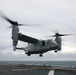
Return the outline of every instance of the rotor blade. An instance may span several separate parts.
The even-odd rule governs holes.
[[[36,27],[34,25],[28,24],[18,24],[18,26],[33,26]],[[9,26],[6,28],[12,28],[14,26]]]
[[[18,24],[18,26],[27,26],[23,24],[22,24]]]
[[[68,36],[73,34],[63,34],[55,33],[55,35],[51,35],[47,37],[51,37],[62,36]]]
[[[73,34],[56,34],[49,37],[51,37],[62,36],[68,36]]]
[[[41,24],[18,24],[18,22],[14,21],[13,21],[7,17],[6,16],[1,10],[0,12],[0,16],[11,24],[13,25],[22,26],[39,26]]]
[[[1,11],[0,16],[10,23],[12,24],[16,23],[15,22],[6,17],[4,13],[2,12]]]
[[[68,36],[73,34],[59,34],[59,36]]]
[[[39,27],[41,25],[39,24],[18,24],[18,26],[30,26]]]
[[[6,17],[2,17],[9,22],[9,23],[14,24],[14,21],[11,20]]]

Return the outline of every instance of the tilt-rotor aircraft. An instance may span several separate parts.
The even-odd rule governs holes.
[[[0,16],[3,18],[11,24],[12,26],[11,25],[12,30],[12,34],[13,48],[14,52],[16,49],[23,50],[25,51],[25,55],[26,54],[29,56],[31,56],[31,54],[39,54],[40,57],[42,57],[44,52],[45,54],[46,52],[54,50],[56,53],[61,50],[61,47],[62,43],[61,45],[62,41],[61,37],[63,36],[66,36],[70,34],[64,34],[54,33],[56,34],[51,37],[55,37],[55,40],[49,39],[45,40],[41,40],[28,36],[21,33],[19,33],[19,26],[22,26],[24,24],[18,24],[18,22],[14,21],[13,21],[8,18],[4,15],[4,14]],[[28,43],[28,44],[24,49],[23,47],[19,48],[17,47],[18,41],[20,41]]]

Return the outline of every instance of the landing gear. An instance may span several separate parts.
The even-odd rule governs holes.
[[[31,56],[30,52],[29,54],[28,52],[27,56]]]
[[[42,57],[44,55],[41,54],[38,56]]]
[[[27,54],[27,56],[31,56],[31,53],[29,52],[24,54]]]
[[[55,50],[55,53],[57,53],[57,50]]]

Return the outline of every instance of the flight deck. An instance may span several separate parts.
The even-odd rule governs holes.
[[[76,68],[74,67],[69,67],[67,66],[68,67],[58,66],[54,66],[48,65],[50,66],[42,65],[31,65],[17,64],[0,64],[0,75],[76,75]]]

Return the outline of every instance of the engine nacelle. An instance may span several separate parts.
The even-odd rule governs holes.
[[[56,36],[55,40],[59,45],[57,48],[58,51],[62,50],[61,49],[62,39],[58,36]]]
[[[19,28],[18,26],[13,26],[12,30],[12,34],[13,46],[16,46],[18,42],[18,38]]]

